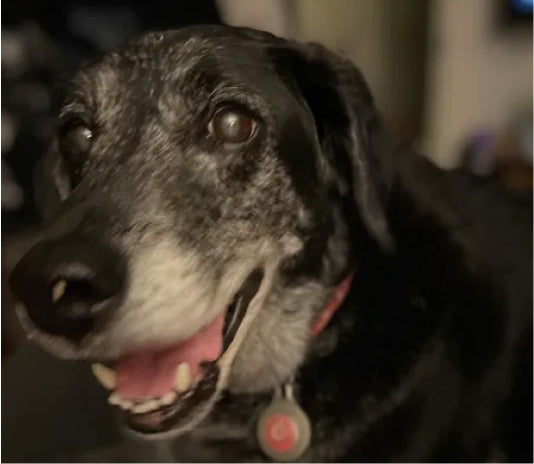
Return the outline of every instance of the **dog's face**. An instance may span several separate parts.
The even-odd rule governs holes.
[[[383,245],[389,242],[381,207],[382,164],[374,158],[377,147],[373,127],[378,121],[369,94],[355,68],[320,47],[296,45],[260,32],[220,27],[197,27],[175,32],[151,34],[83,69],[73,80],[59,118],[57,134],[38,176],[37,199],[48,222],[43,239],[21,261],[11,277],[12,287],[21,301],[20,317],[37,342],[60,357],[113,363],[113,367],[98,365],[93,369],[103,384],[114,392],[110,398],[134,429],[149,434],[190,429],[208,413],[221,390],[258,391],[274,387],[292,376],[305,357],[311,323],[326,301],[332,286],[350,269],[353,251],[346,236],[350,225],[341,203],[348,197],[362,223]]]

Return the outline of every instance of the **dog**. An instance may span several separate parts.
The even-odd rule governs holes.
[[[110,391],[109,401],[128,434],[146,441],[166,440],[178,461],[472,461],[512,459],[518,454],[503,423],[516,424],[509,405],[519,344],[529,324],[531,285],[514,304],[486,257],[500,254],[490,246],[485,251],[470,227],[473,211],[444,200],[445,174],[398,146],[389,134],[360,71],[350,61],[320,45],[297,43],[255,30],[225,26],[194,26],[175,31],[148,34],[86,66],[69,82],[55,136],[37,171],[36,200],[45,222],[42,238],[20,261],[10,276],[10,285],[19,302],[17,312],[28,336],[57,357],[89,361],[99,382]],[[422,170],[433,185],[412,177]]]

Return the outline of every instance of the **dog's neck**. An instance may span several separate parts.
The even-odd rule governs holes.
[[[482,294],[479,304],[472,293],[458,295],[444,291],[472,278],[460,259],[448,259],[458,254],[458,248],[441,224],[430,220],[427,216],[406,206],[401,197],[394,209],[400,212],[391,218],[400,250],[409,250],[409,260],[403,252],[388,256],[372,253],[358,256],[358,268],[347,296],[326,327],[315,337],[307,337],[308,349],[305,357],[291,373],[296,375],[295,398],[310,418],[313,430],[310,454],[303,457],[314,461],[367,459],[366,450],[372,448],[374,461],[396,451],[394,444],[383,440],[402,435],[406,431],[398,429],[398,420],[404,420],[406,412],[416,411],[424,394],[425,382],[433,377],[435,366],[448,365],[447,354],[448,327],[451,309],[468,307],[487,317],[494,302]],[[228,460],[253,462],[264,458],[255,440],[255,428],[258,417],[271,400],[271,389],[253,393],[225,394],[207,422],[177,444],[182,460],[197,459],[205,454],[206,460],[216,460],[223,452]],[[280,317],[291,310],[303,317],[310,311],[309,327],[327,303],[333,287],[327,279],[319,278],[277,287],[267,310],[278,311]],[[424,242],[413,231],[419,225],[427,231]],[[329,263],[335,263],[335,257],[344,257],[339,252],[324,259]],[[338,271],[348,261],[339,260],[341,264],[330,268]],[[440,252],[439,266],[435,266],[436,250]],[[458,321],[464,321],[464,313],[460,312]],[[288,377],[277,380],[279,386]],[[289,336],[287,344],[296,342]],[[462,341],[455,338],[453,346]],[[373,427],[380,420],[381,427]],[[472,366],[467,359],[466,368]]]

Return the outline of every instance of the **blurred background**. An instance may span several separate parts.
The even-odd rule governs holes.
[[[302,41],[318,41],[347,55],[361,68],[393,133],[402,144],[410,144],[442,168],[464,172],[476,182],[495,178],[515,200],[513,214],[525,213],[532,227],[532,79],[533,57],[532,34],[532,0],[233,0],[149,1],[11,0],[3,3],[1,40],[2,84],[1,120],[2,188],[2,285],[11,267],[34,238],[38,220],[33,206],[32,173],[36,160],[42,155],[54,126],[54,113],[58,103],[59,88],[80,64],[148,30],[176,28],[187,24],[222,23],[252,27]],[[106,450],[108,459],[120,460],[119,454],[113,456],[119,436],[98,386],[91,380],[88,367],[59,362],[23,341],[13,316],[9,294],[2,290],[2,429],[3,461],[55,460],[62,461],[96,459]]]

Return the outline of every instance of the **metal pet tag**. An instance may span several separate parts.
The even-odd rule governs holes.
[[[309,418],[296,402],[293,397],[291,385],[288,384],[283,387],[282,395],[275,397],[268,407],[262,412],[258,420],[256,433],[261,449],[267,456],[276,461],[281,462],[285,462],[295,460],[300,457],[309,446],[311,438],[311,428]]]

